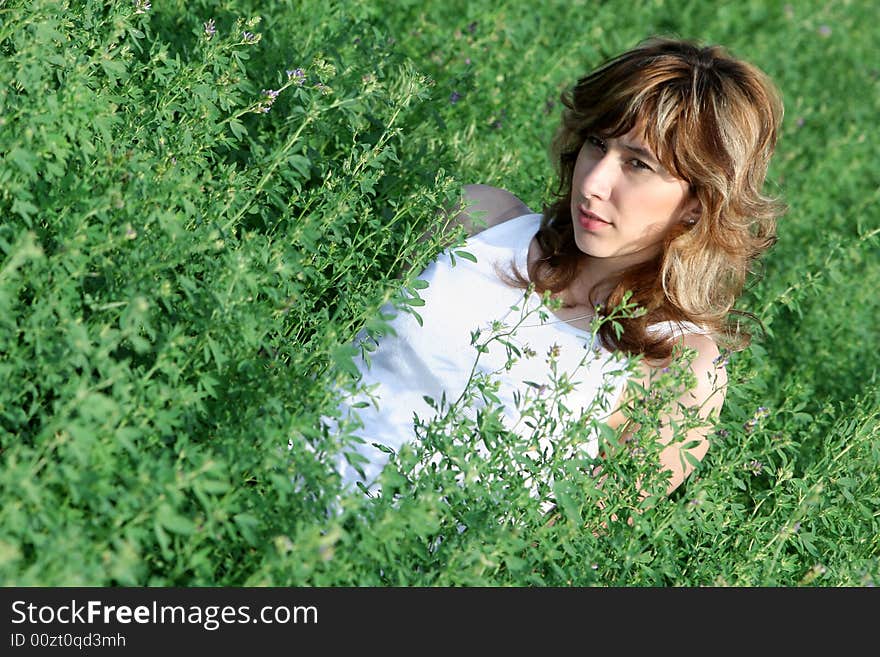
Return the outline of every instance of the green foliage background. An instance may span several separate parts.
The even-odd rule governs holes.
[[[730,2],[639,0],[628,2],[423,1],[131,2],[11,0],[0,5],[0,464],[0,581],[5,585],[870,585],[880,580],[880,449],[878,197],[880,162],[872,133],[880,107],[880,59],[876,9],[870,1]],[[760,317],[768,334],[730,362],[731,391],[704,467],[671,498],[626,523],[591,532],[604,519],[586,485],[573,474],[558,523],[547,526],[528,498],[470,483],[443,497],[429,483],[407,488],[389,472],[389,495],[373,501],[341,493],[330,462],[352,439],[329,431],[319,418],[336,415],[336,388],[350,386],[351,340],[361,327],[381,328],[380,305],[417,290],[414,272],[462,235],[435,230],[425,243],[418,236],[435,224],[435,211],[469,181],[504,186],[538,209],[554,184],[546,149],[559,115],[558,94],[582,72],[653,33],[720,43],[769,72],[783,91],[787,114],[769,186],[789,204],[776,246],[740,304]],[[627,506],[627,490],[611,491],[606,515]]]

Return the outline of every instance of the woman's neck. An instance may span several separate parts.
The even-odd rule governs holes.
[[[604,304],[625,271],[630,268],[646,261],[645,255],[641,252],[619,256],[601,258],[583,254],[579,260],[577,273],[568,287],[564,299],[568,305],[588,306],[592,307],[598,304]]]

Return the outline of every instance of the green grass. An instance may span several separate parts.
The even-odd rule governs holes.
[[[132,3],[34,1],[0,6],[0,412],[0,582],[6,585],[696,585],[863,586],[880,580],[880,327],[879,166],[872,130],[880,107],[880,57],[871,2],[338,2],[159,2],[140,15]],[[330,462],[352,436],[328,431],[320,417],[335,415],[338,390],[351,388],[351,340],[362,327],[381,328],[377,309],[412,284],[421,265],[462,236],[437,230],[434,213],[466,182],[504,186],[538,210],[555,182],[546,150],[559,116],[559,91],[603,59],[655,33],[720,43],[769,72],[782,90],[787,113],[768,186],[790,206],[779,224],[779,239],[739,305],[760,317],[768,334],[730,362],[731,391],[705,464],[674,495],[634,519],[594,533],[602,520],[589,479],[566,463],[555,463],[562,514],[552,527],[522,491],[470,481],[454,485],[448,471],[408,480],[388,470],[386,498],[343,497]],[[620,485],[609,490],[608,513],[632,505],[633,465],[619,462]],[[466,426],[455,420],[428,441],[464,458]],[[482,463],[483,473],[507,471],[509,463]],[[402,454],[403,467],[424,455],[418,449]],[[267,89],[283,89],[267,114]],[[203,24],[212,17],[218,32],[209,39]],[[301,87],[288,72],[298,68],[307,76]]]

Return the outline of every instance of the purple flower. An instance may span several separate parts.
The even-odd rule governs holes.
[[[244,42],[249,44],[256,43],[258,39],[256,35],[248,31],[244,31],[242,34],[242,38]]]
[[[306,78],[304,71],[300,68],[297,68],[293,70],[287,70],[286,73],[288,80],[293,80],[294,84],[298,86],[302,86]]]
[[[752,417],[744,424],[744,428],[749,432],[750,432],[758,425],[761,420],[769,414],[769,410],[765,407],[761,406],[755,412]]]
[[[254,111],[262,113],[268,113],[281,91],[269,89],[263,89],[261,92],[262,96],[261,100],[258,102]]]
[[[830,36],[832,32],[831,26],[824,24],[818,28],[818,32],[821,36],[826,37]]]
[[[214,36],[216,33],[215,21],[212,17],[211,19],[204,23],[204,33],[208,39]]]
[[[148,0],[134,0],[135,14],[144,14],[151,10],[151,2]]]
[[[760,461],[753,459],[745,467],[745,469],[755,475],[760,474],[763,470],[763,465]]]
[[[463,96],[456,91],[453,91],[451,95],[449,100],[450,104],[456,104],[462,97]]]

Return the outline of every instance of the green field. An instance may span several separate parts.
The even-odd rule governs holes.
[[[870,0],[546,2],[476,0],[369,2],[280,1],[34,2],[0,2],[0,473],[0,583],[5,585],[176,586],[308,585],[545,586],[866,586],[880,583],[880,151],[874,145],[880,97],[880,12]],[[761,320],[753,345],[729,360],[730,393],[703,466],[678,491],[627,523],[604,521],[634,505],[634,471],[623,462],[603,512],[586,477],[558,463],[558,522],[548,525],[536,502],[519,488],[481,485],[478,477],[453,486],[449,471],[407,477],[422,448],[403,453],[401,470],[387,469],[384,497],[342,496],[331,462],[352,440],[320,420],[335,414],[339,391],[352,389],[352,339],[363,328],[381,328],[380,306],[416,289],[420,267],[463,236],[437,225],[437,209],[456,198],[463,183],[484,183],[509,189],[534,209],[551,198],[554,181],[547,148],[560,116],[559,94],[586,70],[653,34],[719,43],[765,70],[783,91],[785,120],[767,188],[789,205],[772,248],[738,305]],[[486,463],[480,474],[504,473],[504,464]],[[468,431],[452,422],[447,438]]]

